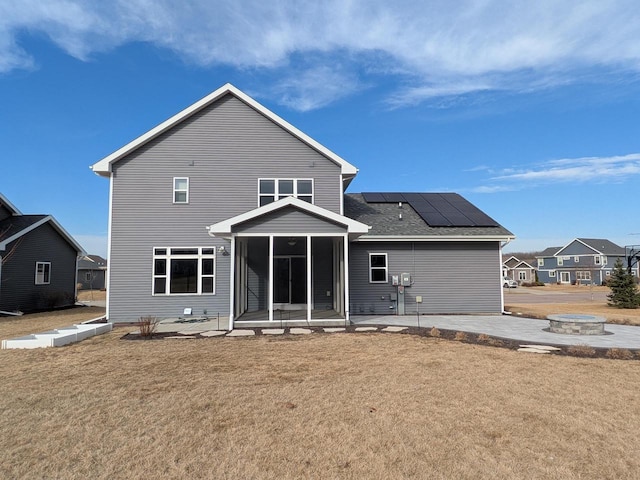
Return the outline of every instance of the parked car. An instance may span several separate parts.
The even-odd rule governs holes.
[[[514,280],[509,278],[504,277],[506,278],[503,278],[503,287],[506,288],[516,288],[518,287],[518,283]]]

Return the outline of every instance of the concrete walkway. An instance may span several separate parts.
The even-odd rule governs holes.
[[[351,316],[351,322],[359,326],[369,325],[388,326],[388,325],[421,327],[430,328],[434,326],[440,329],[456,330],[471,333],[484,333],[488,335],[530,343],[537,343],[547,345],[587,345],[599,348],[613,348],[640,349],[640,327],[609,324],[605,324],[605,330],[609,335],[580,335],[558,334],[545,331],[549,326],[549,321],[544,320],[505,315],[464,315],[438,316],[426,315],[420,316],[419,323],[417,316]]]

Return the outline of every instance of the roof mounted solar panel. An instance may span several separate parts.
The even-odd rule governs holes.
[[[410,193],[388,192],[368,192],[362,194],[364,199],[368,203],[392,203],[403,202],[409,204],[428,225],[435,227],[443,227],[447,226],[456,227],[499,227],[498,223],[465,199],[456,193]]]

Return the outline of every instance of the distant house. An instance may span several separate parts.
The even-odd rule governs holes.
[[[615,263],[619,258],[626,267],[625,249],[606,239],[598,239],[576,238],[563,247],[549,247],[536,256],[539,281],[546,283],[575,284],[602,284],[611,273]],[[638,275],[637,266],[632,269],[634,275]]]
[[[503,312],[503,294],[500,281],[501,246],[514,235],[459,195],[452,193],[345,193],[358,169],[231,85],[227,84],[93,165],[93,171],[111,180],[107,316],[110,322],[129,322],[141,316],[176,317],[186,309],[198,315],[219,315],[230,329],[241,325],[268,326],[280,321],[343,325],[353,314],[496,313]]]
[[[107,260],[97,255],[85,255],[78,260],[78,268],[77,283],[79,289],[104,289],[106,286],[106,280]]]
[[[535,281],[535,274],[536,268],[531,265],[525,260],[521,260],[515,256],[511,256],[507,260],[503,262],[503,277],[512,279],[521,284]]]
[[[76,291],[76,264],[78,256],[84,253],[82,248],[51,215],[23,215],[4,195],[0,194],[0,311],[12,312],[17,311],[27,312],[71,305],[75,303]]]

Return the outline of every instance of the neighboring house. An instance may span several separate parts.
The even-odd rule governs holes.
[[[107,315],[111,322],[131,322],[142,316],[179,317],[187,307],[195,315],[220,316],[230,330],[236,325],[270,325],[274,322],[300,319],[311,324],[346,323],[352,314],[437,313],[502,313],[501,244],[514,238],[511,233],[457,194],[383,193],[344,194],[358,169],[231,85],[227,84],[93,165],[93,172],[111,179],[109,265],[107,287]]]
[[[9,312],[30,312],[75,304],[76,292],[76,263],[78,255],[83,254],[83,249],[62,227],[51,215],[24,215],[0,193],[0,311]]]
[[[107,261],[103,258],[97,255],[85,255],[78,260],[78,270],[77,281],[79,289],[106,289],[106,279]]]
[[[503,262],[503,276],[512,279],[520,284],[525,283],[535,282],[536,278],[535,276],[536,268],[531,265],[525,260],[521,260],[514,256],[510,256],[507,260]]]
[[[577,284],[602,284],[611,273],[617,260],[620,259],[625,267],[627,266],[625,249],[606,239],[598,239],[576,238],[563,247],[551,247],[536,255],[539,281],[546,283]],[[637,276],[638,271],[637,266],[632,269],[632,273]]]

